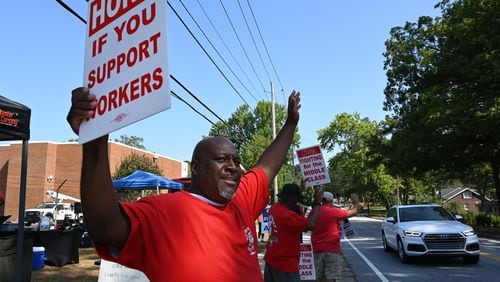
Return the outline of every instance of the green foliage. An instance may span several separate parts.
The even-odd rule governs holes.
[[[136,148],[145,150],[146,149],[143,145],[143,138],[135,136],[128,136],[124,134],[125,135],[121,135],[119,139],[116,139],[113,141],[118,142]]]
[[[492,221],[492,217],[490,215],[483,213],[478,213],[475,218],[476,220],[476,224],[480,226],[484,226],[488,227],[490,226]]]
[[[470,211],[469,211],[465,212],[463,223],[470,225],[477,225],[476,218],[476,214]]]
[[[141,170],[146,172],[150,172],[160,176],[162,176],[162,171],[159,166],[155,163],[150,158],[145,155],[140,155],[136,153],[132,153],[128,155],[123,159],[112,177],[114,179],[120,179],[131,174],[137,170]],[[145,190],[144,192],[132,190],[121,190],[117,191],[122,201],[134,201],[138,198],[144,195],[151,195],[156,193],[156,191],[149,190]]]
[[[491,215],[492,219],[491,222],[491,226],[494,227],[499,228],[500,226],[500,215]]]
[[[325,186],[339,196],[349,196],[352,192],[370,198],[374,197],[382,201],[388,208],[393,202],[393,197],[395,190],[395,179],[390,175],[382,161],[385,158],[375,149],[380,141],[381,125],[366,118],[361,118],[358,113],[353,114],[343,113],[336,116],[332,122],[325,128],[318,130],[318,139],[322,148],[330,152],[337,148],[341,151],[328,161],[329,171],[332,183]]]
[[[422,174],[429,171],[436,170],[451,172],[462,172],[480,164],[489,164],[495,184],[497,198],[500,198],[500,23],[500,0],[463,0],[451,1],[445,0],[436,5],[442,10],[442,16],[434,19],[427,17],[420,17],[416,23],[408,23],[404,26],[393,28],[386,43],[385,61],[384,66],[388,80],[385,92],[384,109],[391,112],[391,116],[386,120],[387,132],[391,137],[391,141],[386,147],[390,157],[390,169],[409,175]]]
[[[461,212],[461,210],[459,206],[458,202],[457,202],[454,201],[449,203],[446,209],[451,213],[454,214],[460,214]]]

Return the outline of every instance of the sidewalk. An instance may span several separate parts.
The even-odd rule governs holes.
[[[353,282],[357,281],[355,277],[355,275],[347,261],[344,256],[342,256],[343,264],[343,276],[341,280],[339,281],[344,282]],[[259,242],[259,250],[261,250],[258,255],[260,265],[262,274],[263,274],[264,270],[264,267],[265,263],[263,259],[264,258],[266,242]],[[310,234],[309,232],[307,233],[303,233],[303,242],[306,243],[310,243]],[[310,280],[302,280],[305,281],[312,281]]]

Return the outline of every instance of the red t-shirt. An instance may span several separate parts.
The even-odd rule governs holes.
[[[212,205],[184,191],[143,198],[136,202],[122,202],[121,206],[130,219],[131,231],[124,247],[117,258],[113,258],[107,246],[96,244],[96,249],[102,258],[142,271],[152,281],[262,281],[262,275],[257,256],[258,250],[255,228],[255,220],[267,205],[269,194],[267,177],[261,169],[254,168],[242,177],[239,187],[235,196],[227,205],[220,207]]]
[[[280,203],[276,203],[269,209],[269,227],[271,231],[264,259],[268,264],[282,272],[298,272],[300,253],[300,245],[302,232],[307,231],[307,218],[300,215]]]
[[[316,253],[328,252],[335,253],[340,253],[340,236],[339,221],[348,218],[348,210],[333,207],[322,205],[320,208],[318,221],[315,228],[312,232],[311,239],[313,247],[313,251]]]

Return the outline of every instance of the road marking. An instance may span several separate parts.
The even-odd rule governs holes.
[[[499,261],[500,261],[500,257],[489,253],[481,252],[480,255],[483,256]]]
[[[389,281],[366,257],[351,243],[349,239],[345,238],[345,239],[356,252],[367,264],[373,271],[383,282],[387,282]]]

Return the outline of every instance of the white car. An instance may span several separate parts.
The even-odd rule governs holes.
[[[426,256],[455,256],[462,257],[465,263],[472,264],[477,264],[479,260],[480,252],[479,240],[472,227],[460,222],[463,216],[458,215],[454,216],[441,206],[436,204],[420,204],[418,205],[397,205],[390,208],[385,219],[382,222],[382,237],[383,247],[385,251],[397,250],[400,259],[402,263],[408,263],[411,257]]]

